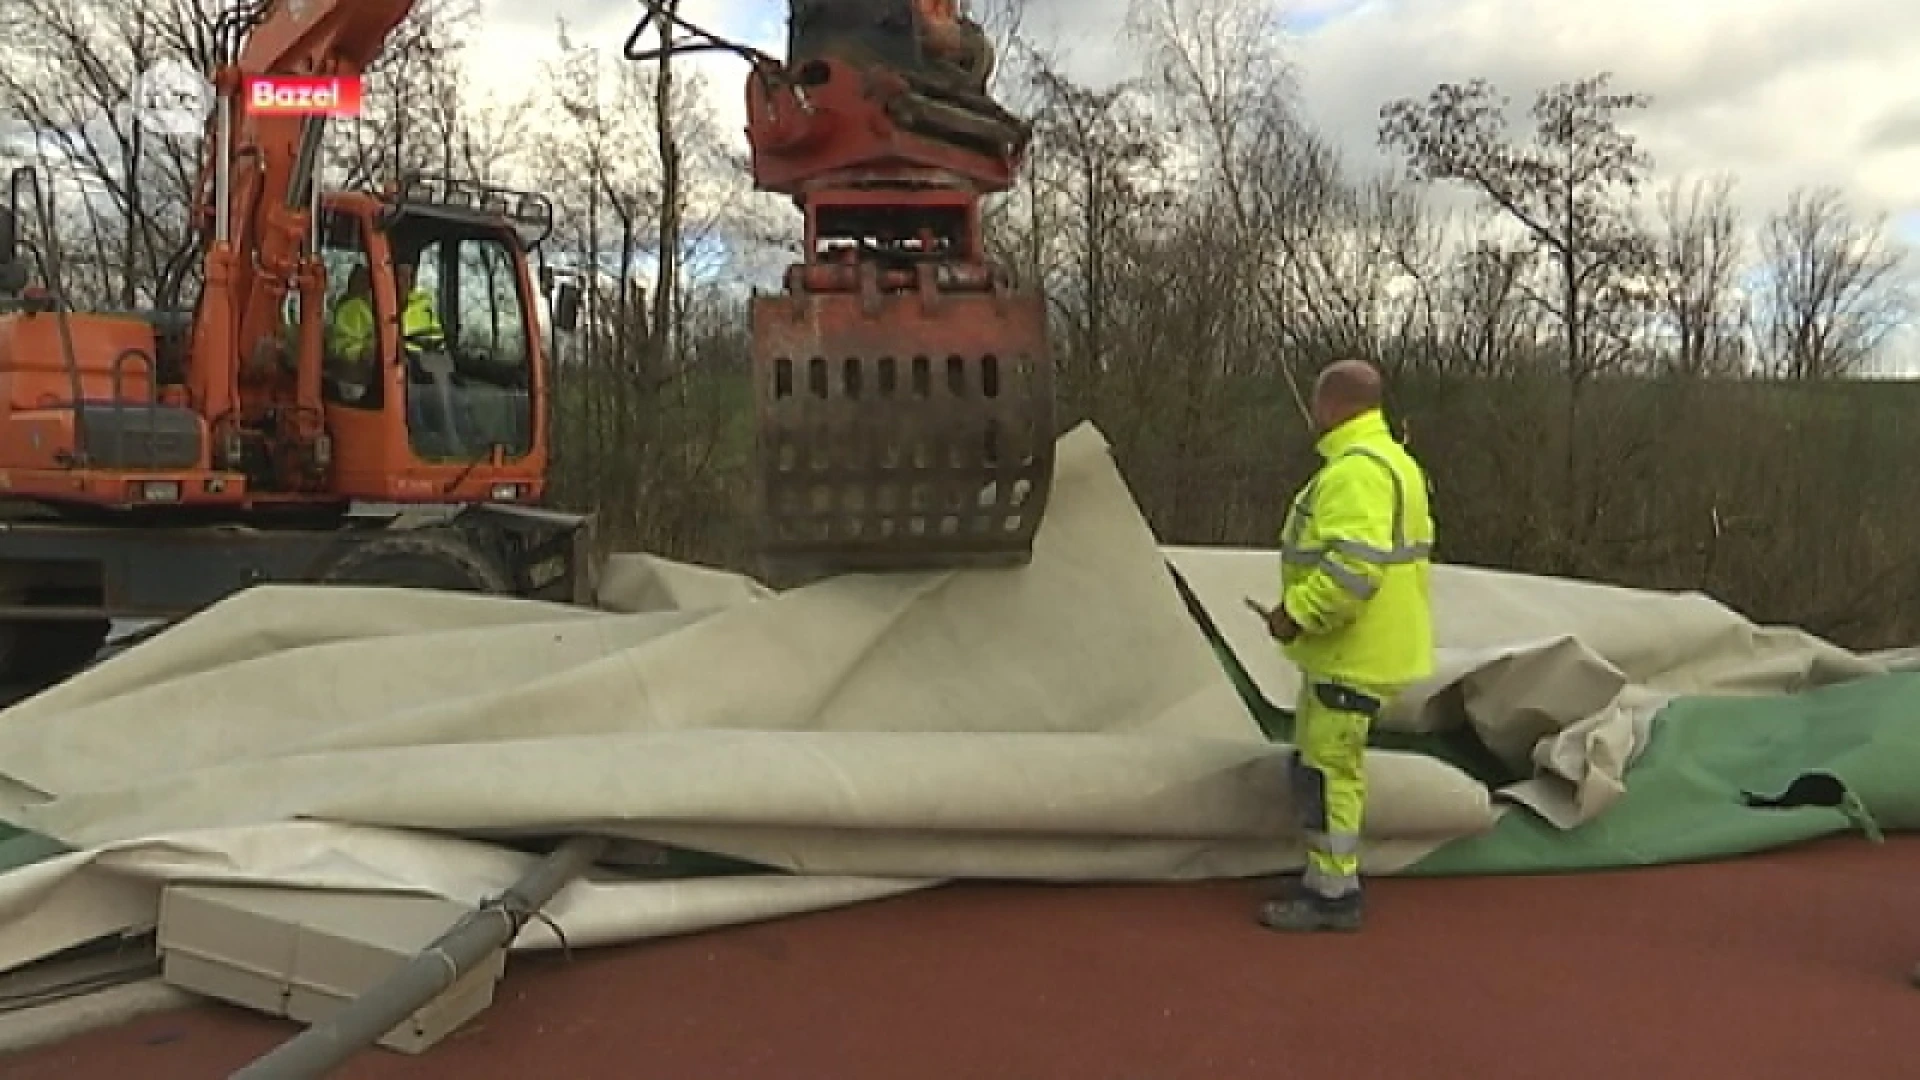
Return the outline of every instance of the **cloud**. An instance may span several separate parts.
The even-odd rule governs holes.
[[[1136,67],[1135,51],[1124,35],[1130,0],[1025,0],[1019,15],[1021,33],[1031,42],[1047,49],[1065,72],[1078,79],[1098,86],[1131,75]]]
[[[1837,184],[1865,207],[1895,215],[1920,208],[1910,155],[1920,150],[1920,90],[1911,89],[1911,72],[1920,66],[1920,5],[1907,0],[1527,0],[1297,0],[1282,4],[1308,113],[1358,164],[1385,165],[1374,141],[1379,107],[1392,97],[1423,94],[1439,81],[1486,77],[1515,98],[1517,120],[1535,89],[1602,70],[1614,71],[1620,88],[1651,93],[1656,104],[1632,122],[1663,176],[1733,171],[1755,210],[1780,204],[1789,189],[1804,182]],[[555,18],[567,18],[576,41],[617,52],[639,15],[640,5],[561,0],[537,6],[514,0],[484,0],[484,28],[473,45],[478,68],[506,81],[530,76],[537,58],[552,54]],[[1025,0],[1019,15],[1024,33],[1053,50],[1076,77],[1101,83],[1134,71],[1137,55],[1123,31],[1130,0]],[[769,50],[781,45],[787,0],[685,0],[687,19]],[[713,82],[724,122],[737,129],[742,62],[726,55],[689,58]]]
[[[1619,89],[1650,93],[1654,103],[1625,124],[1653,156],[1656,180],[1727,172],[1737,178],[1736,199],[1750,226],[1784,204],[1793,188],[1811,185],[1836,186],[1860,213],[1888,216],[1899,241],[1920,241],[1920,96],[1910,73],[1920,66],[1920,5],[1906,0],[1585,0],[1369,0],[1318,22],[1292,42],[1307,113],[1360,166],[1388,165],[1376,142],[1379,108],[1394,97],[1422,96],[1438,82],[1486,78],[1513,99],[1515,125],[1527,123],[1526,107],[1537,88],[1611,70]],[[1894,367],[1920,370],[1920,341],[1904,333],[1895,345]]]
[[[1367,7],[1367,0],[1301,0],[1285,5],[1281,13],[1280,21],[1286,29],[1295,33],[1310,33],[1330,25]]]
[[[1877,151],[1896,152],[1920,149],[1920,100],[1887,114],[1873,130],[1868,143],[1869,148]]]
[[[1907,163],[1893,160],[1920,139],[1920,95],[1911,90],[1911,72],[1920,62],[1920,6],[1904,0],[1612,0],[1575,4],[1540,0],[1372,0],[1324,23],[1295,42],[1307,109],[1359,162],[1382,163],[1374,142],[1379,107],[1392,97],[1423,94],[1439,81],[1486,77],[1515,99],[1517,120],[1535,89],[1602,70],[1613,71],[1619,88],[1650,93],[1655,103],[1630,124],[1654,156],[1660,176],[1735,172],[1749,209],[1761,212],[1781,203],[1790,189],[1804,183],[1835,183],[1866,209],[1894,214],[1920,205]]]
[[[468,44],[468,63],[484,86],[496,87],[505,94],[518,95],[539,76],[540,64],[558,57],[557,26],[564,20],[572,44],[618,58],[643,12],[638,3],[609,4],[595,0],[557,0],[537,5],[518,0],[482,0],[480,30]],[[682,19],[709,32],[762,49],[778,51],[784,40],[785,0],[683,0],[680,9]],[[744,60],[732,54],[698,53],[679,61],[706,81],[714,93],[713,106],[723,131],[739,131],[745,123],[741,89],[747,72]],[[642,41],[649,47],[658,43],[657,28],[649,27]]]
[[[1909,0],[1387,0],[1280,0],[1306,114],[1361,168],[1390,165],[1376,144],[1379,108],[1397,96],[1422,96],[1440,81],[1486,78],[1512,98],[1516,125],[1536,89],[1605,70],[1614,72],[1617,88],[1653,95],[1653,107],[1629,118],[1629,126],[1654,158],[1657,179],[1731,172],[1738,180],[1737,196],[1751,223],[1781,205],[1796,186],[1836,185],[1861,212],[1888,215],[1903,238],[1920,238],[1920,96],[1910,73],[1920,69],[1920,4]],[[1022,32],[1054,53],[1070,75],[1099,85],[1136,72],[1138,54],[1124,33],[1129,0],[1027,0],[1019,5]],[[544,5],[485,0],[487,25],[476,45],[490,71],[532,71],[528,61],[550,42],[553,15],[569,15],[579,41],[618,51],[640,7],[562,0]],[[776,51],[781,44],[787,0],[685,0],[684,11],[692,21]],[[714,88],[722,131],[740,131],[742,63],[729,56],[696,58]]]

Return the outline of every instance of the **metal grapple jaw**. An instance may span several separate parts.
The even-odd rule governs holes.
[[[806,220],[802,259],[787,269],[784,294],[754,299],[752,358],[758,444],[757,520],[762,574],[776,588],[843,573],[1017,567],[1028,563],[1051,488],[1055,437],[1054,375],[1042,298],[1013,290],[986,253],[979,200],[1012,187],[1031,128],[984,94],[993,59],[984,34],[949,0],[791,0],[789,54],[785,66],[761,67],[746,87],[755,186],[790,196]]]
[[[869,265],[867,287],[856,291],[800,292],[755,298],[753,367],[760,473],[756,496],[763,575],[778,588],[841,573],[1019,567],[1028,563],[1052,483],[1055,435],[1054,374],[1046,340],[1044,308],[1037,297],[1003,291],[877,291]]]

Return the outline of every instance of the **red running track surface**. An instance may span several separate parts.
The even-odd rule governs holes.
[[[1797,850],[1715,864],[1560,877],[1374,881],[1371,923],[1360,935],[1295,938],[1259,929],[1251,917],[1264,888],[1252,883],[1099,887],[959,886],[802,917],[617,948],[515,958],[490,1010],[423,1056],[366,1051],[339,1076],[538,1080],[786,1078],[924,1080],[1327,1078],[1804,1080],[1920,1078],[1920,994],[1906,979],[1920,955],[1920,838],[1897,837],[1882,847],[1849,837]],[[200,1080],[223,1076],[295,1034],[295,1026],[218,1004],[146,1017],[0,1062],[5,1080]]]

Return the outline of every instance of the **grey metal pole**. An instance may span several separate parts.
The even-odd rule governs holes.
[[[434,998],[497,949],[509,944],[519,931],[557,892],[600,858],[610,844],[604,837],[577,837],[568,840],[507,891],[467,914],[390,978],[273,1051],[230,1075],[229,1080],[318,1080],[338,1068]]]

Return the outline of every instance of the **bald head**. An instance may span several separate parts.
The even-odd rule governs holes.
[[[1315,426],[1322,433],[1329,431],[1350,419],[1381,406],[1383,402],[1383,379],[1377,368],[1364,360],[1340,360],[1323,369],[1316,380],[1312,408]]]

